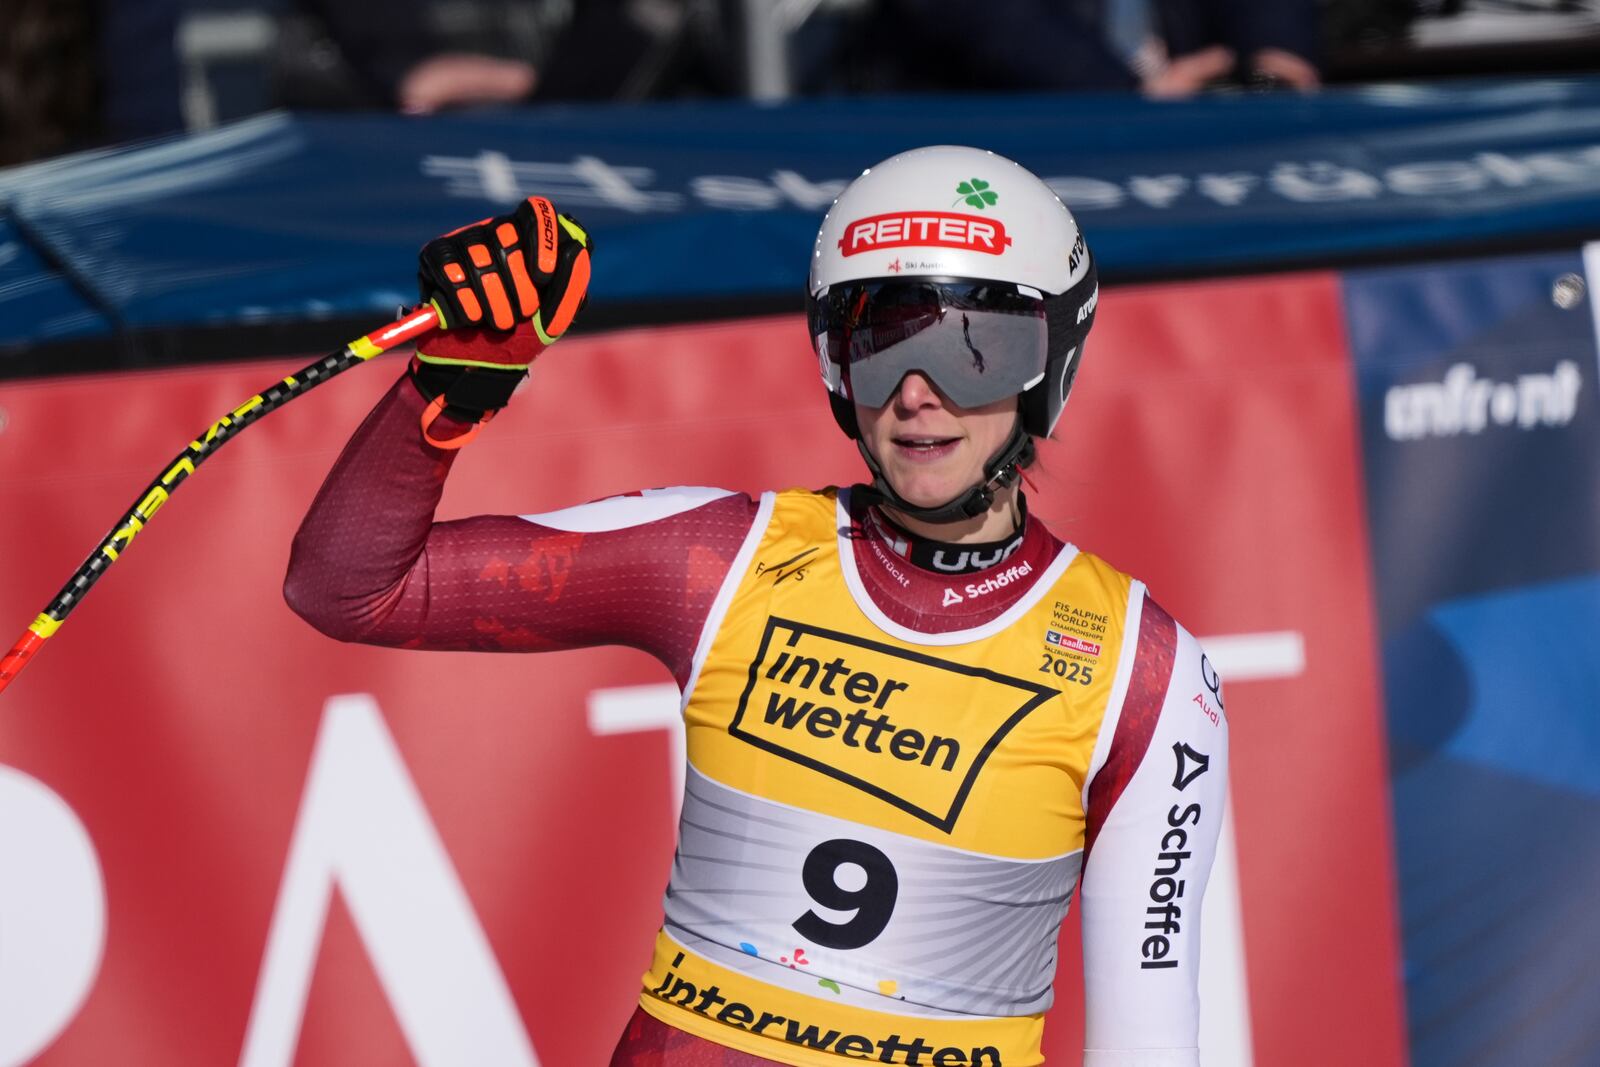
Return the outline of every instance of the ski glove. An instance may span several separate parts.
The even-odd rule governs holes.
[[[423,435],[436,447],[459,448],[476,436],[478,429],[506,404],[536,357],[565,333],[586,298],[590,274],[590,238],[578,223],[556,212],[550,200],[530,196],[512,214],[485,219],[436,238],[422,248],[419,258],[419,292],[438,312],[443,327],[421,342],[409,373],[429,405],[422,417]],[[439,414],[476,425],[467,433],[440,440],[428,433]]]

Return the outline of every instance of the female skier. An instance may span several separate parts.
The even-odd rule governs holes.
[[[531,517],[487,516],[436,524],[433,513],[458,450],[509,398],[536,355],[569,327],[590,281],[588,234],[542,199],[431,241],[421,252],[420,289],[444,320],[339,457],[296,537],[285,590],[291,606],[321,631],[339,639],[430,650],[542,651],[617,642],[649,651],[672,671],[682,690],[689,758],[678,845],[653,958],[612,1067],[872,1062],[931,1067],[1038,1064],[1061,924],[1075,891],[1080,901],[1087,992],[1085,1067],[1197,1067],[1199,912],[1223,813],[1228,747],[1220,681],[1196,642],[1135,580],[1053,535],[1027,508],[1018,477],[1059,420],[1096,314],[1096,266],[1073,217],[1042,182],[1017,164],[978,149],[942,146],[906,152],[864,172],[835,201],[818,234],[808,285],[809,329],[835,419],[858,446],[869,477],[854,488],[745,494],[693,488],[646,491]],[[492,561],[525,558],[543,539],[577,540],[561,597],[552,601],[493,577]]]

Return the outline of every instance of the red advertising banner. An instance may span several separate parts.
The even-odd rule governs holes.
[[[680,769],[675,690],[664,669],[637,651],[602,649],[533,656],[419,653],[337,644],[292,616],[279,593],[293,530],[342,443],[403,365],[388,356],[268,417],[206,463],[0,703],[0,1036],[0,1065],[209,1064],[280,1067],[359,1063],[603,1065],[638,994],[670,862]],[[1233,824],[1206,915],[1206,1064],[1403,1064],[1392,876],[1352,388],[1333,277],[1305,276],[1110,291],[1059,441],[1045,447],[1031,506],[1061,534],[1145,579],[1161,602],[1206,642],[1225,677],[1233,740]],[[457,463],[440,515],[537,512],[644,486],[704,483],[745,490],[854,481],[861,462],[831,421],[799,320],[785,317],[572,338],[540,362],[529,386]],[[198,429],[302,360],[9,384],[0,392],[1,616],[20,631],[142,485]],[[1051,1063],[1074,1063],[1081,1048],[1081,982],[1071,921],[1045,1047]]]

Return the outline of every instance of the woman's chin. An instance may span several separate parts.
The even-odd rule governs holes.
[[[930,478],[920,471],[916,476],[901,478],[890,478],[890,484],[902,500],[915,507],[922,508],[940,507],[952,501],[966,489],[968,483],[949,478]]]

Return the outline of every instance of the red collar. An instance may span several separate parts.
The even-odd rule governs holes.
[[[1019,600],[1037,581],[1064,545],[1031,515],[1025,519],[1022,542],[1008,557],[983,570],[959,575],[942,574],[912,565],[905,540],[908,536],[851,499],[849,540],[863,585],[877,607],[894,623],[926,633],[943,633],[974,627],[993,619]]]

